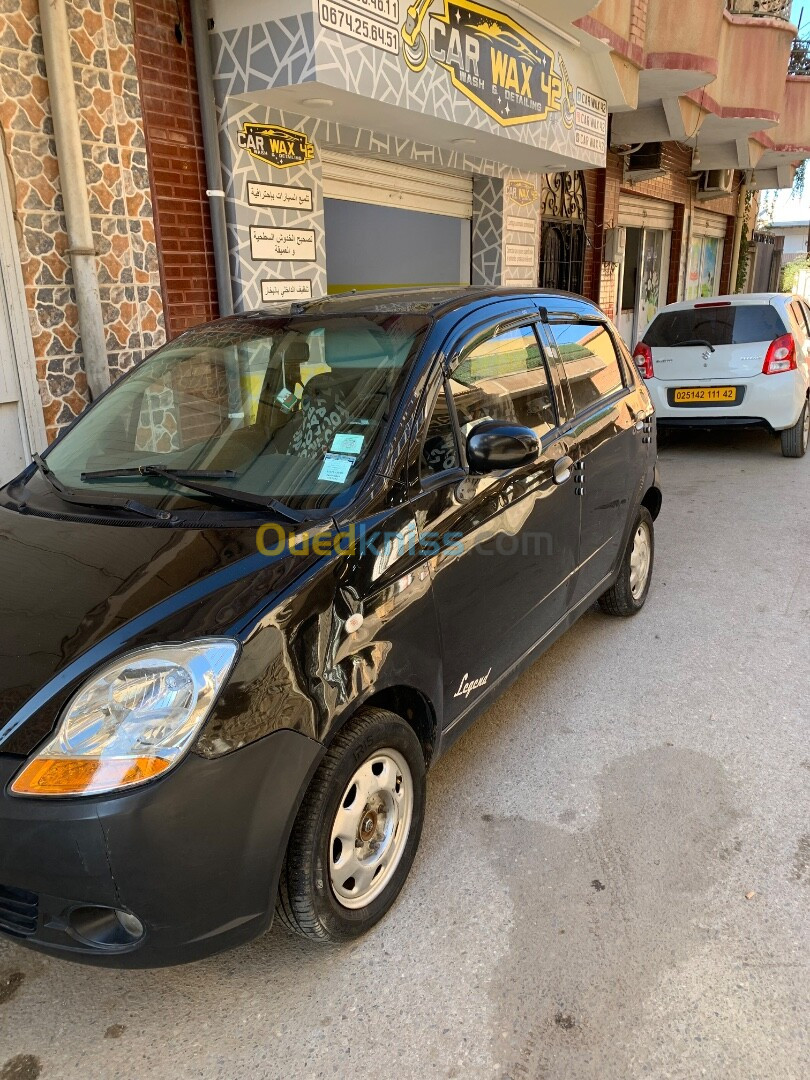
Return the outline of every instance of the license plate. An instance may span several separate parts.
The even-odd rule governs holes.
[[[737,394],[737,387],[724,386],[719,387],[676,388],[674,392],[674,404],[682,404],[708,402],[731,403],[736,402]]]

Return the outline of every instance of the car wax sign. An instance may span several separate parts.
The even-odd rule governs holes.
[[[542,121],[563,110],[573,89],[556,68],[554,52],[509,16],[468,0],[444,0],[444,12],[430,15],[427,30],[429,56],[433,61],[448,72],[453,85],[503,127]]]
[[[304,164],[314,157],[314,147],[305,133],[270,124],[244,122],[237,138],[239,148],[245,151],[251,156],[277,168],[288,168],[295,165]]]
[[[539,192],[535,184],[526,180],[509,180],[506,186],[506,192],[509,199],[519,205],[526,206],[536,201],[539,197]]]

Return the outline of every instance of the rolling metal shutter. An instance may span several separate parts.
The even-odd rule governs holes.
[[[660,230],[672,230],[674,221],[674,208],[672,203],[640,196],[621,193],[619,207],[619,226]]]
[[[725,238],[728,219],[726,215],[695,209],[693,216],[692,232],[695,237],[707,237],[721,239]]]
[[[352,155],[324,149],[321,154],[323,175],[323,194],[327,198],[391,207],[464,219],[472,219],[472,176],[451,174],[408,164]]]

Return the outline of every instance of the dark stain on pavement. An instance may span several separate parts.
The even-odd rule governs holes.
[[[797,847],[793,862],[793,871],[792,875],[795,881],[804,881],[810,883],[810,874],[807,873],[810,868],[810,834],[803,834],[798,841]]]
[[[0,975],[0,1005],[4,1004],[13,999],[23,982],[25,977],[22,972],[16,971],[6,975]]]
[[[105,1031],[104,1037],[107,1039],[117,1039],[121,1037],[126,1030],[126,1026],[122,1024],[111,1024]]]
[[[5,1062],[0,1069],[0,1080],[37,1080],[41,1073],[42,1067],[40,1060],[34,1055],[21,1054],[14,1057]]]
[[[734,854],[738,831],[732,784],[720,762],[709,756],[681,748],[661,746],[614,761],[596,780],[599,815],[590,828],[577,831],[518,818],[496,819],[481,830],[482,841],[508,887],[514,919],[509,949],[499,963],[489,990],[493,1004],[492,1033],[506,1050],[499,1063],[502,1077],[554,1080],[602,1080],[606,1077],[655,1073],[655,1063],[638,1060],[637,1026],[657,982],[676,966],[687,962],[707,947],[706,927],[701,925],[715,885],[730,866],[716,856],[723,848]]]

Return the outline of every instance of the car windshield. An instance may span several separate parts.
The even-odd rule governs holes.
[[[80,419],[46,457],[52,477],[67,490],[104,498],[136,497],[140,501],[168,497],[210,504],[213,492],[273,499],[300,509],[320,508],[343,503],[372,463],[393,398],[421,344],[430,321],[423,314],[395,313],[245,318],[189,330],[142,362]],[[206,486],[208,493],[182,485],[181,479]]]
[[[647,331],[643,340],[650,347],[673,347],[699,344],[717,346],[771,341],[787,332],[776,309],[768,304],[742,304],[721,306],[699,306],[694,308],[663,312],[657,316]]]

